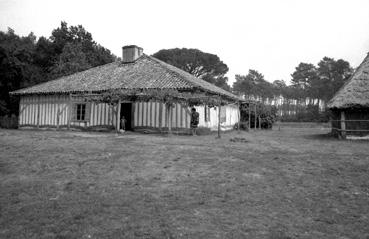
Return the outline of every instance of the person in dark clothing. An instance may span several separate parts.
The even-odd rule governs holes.
[[[197,110],[194,108],[192,108],[191,111],[191,120],[190,125],[193,137],[195,134],[196,136],[196,132],[199,122],[199,113],[195,111]]]

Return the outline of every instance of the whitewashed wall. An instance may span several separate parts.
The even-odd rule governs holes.
[[[70,112],[69,107],[71,107],[69,96],[65,95],[46,95],[42,96],[22,96],[20,100],[19,126],[60,127],[67,127]],[[166,114],[167,109],[165,104],[158,102],[136,102],[132,104],[133,109],[134,127],[148,127],[157,128],[162,127],[166,128],[168,125]],[[90,119],[85,122],[81,122],[71,121],[70,126],[75,127],[111,126],[115,127],[117,121],[115,112],[117,108],[104,103],[90,103],[86,106],[90,108]],[[175,104],[173,108],[171,108],[172,118],[171,126],[173,129],[178,128],[190,128],[190,107],[184,107],[179,104]],[[209,121],[205,122],[205,106],[195,106],[196,109],[200,116],[199,121],[199,127],[205,127],[216,131],[218,127],[218,108],[210,108],[210,116]],[[237,105],[221,106],[226,108],[226,121],[221,124],[221,130],[230,130],[238,121],[238,109]],[[73,97],[73,102],[83,102],[83,98],[77,98]]]
[[[199,112],[199,127],[204,127],[209,128],[213,131],[218,130],[218,112],[219,112],[217,107],[214,107],[210,108],[210,120],[206,122],[205,119],[205,106],[196,106],[196,111]],[[226,121],[221,123],[221,130],[228,130],[232,129],[235,124],[238,123],[239,114],[239,110],[237,105],[233,104],[231,105],[221,106],[226,109]]]

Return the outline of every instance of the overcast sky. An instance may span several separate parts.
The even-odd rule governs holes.
[[[354,68],[360,63],[369,51],[369,0],[266,0],[262,1],[230,0],[185,0],[181,1],[171,0],[87,1],[67,0],[56,1],[46,0],[0,0],[0,30],[6,31],[9,26],[18,34],[25,35],[32,31],[37,36],[50,36],[53,29],[57,28],[62,20],[71,25],[83,25],[85,29],[91,33],[95,41],[112,51],[116,55],[121,56],[121,46],[135,44],[143,47],[146,54],[153,54],[159,50],[178,47],[195,48],[218,55],[229,67],[229,84],[233,83],[235,74],[247,74],[249,69],[259,70],[269,82],[279,79],[290,80],[290,75],[300,62],[316,63],[325,56],[346,59]]]

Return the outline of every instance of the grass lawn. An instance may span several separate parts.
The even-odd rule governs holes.
[[[279,130],[222,134],[222,139],[215,139],[215,135],[194,137],[186,136],[163,136],[130,133],[118,136],[113,133],[97,133],[54,131],[13,130],[0,130],[0,238],[135,238],[336,238],[369,238],[369,141],[341,141],[325,136],[329,129],[316,127],[303,128],[286,126]]]

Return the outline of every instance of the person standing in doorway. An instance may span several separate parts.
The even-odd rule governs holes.
[[[191,111],[191,121],[190,125],[193,137],[194,136],[195,136],[197,132],[196,133],[199,122],[199,113],[195,111],[197,110],[194,108],[192,108]]]

